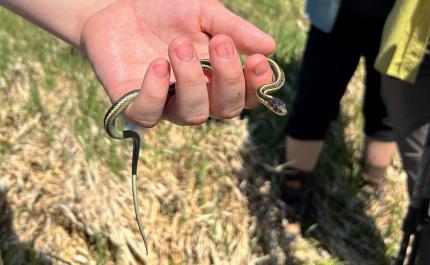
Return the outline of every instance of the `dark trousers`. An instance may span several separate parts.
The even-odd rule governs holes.
[[[379,50],[381,36],[385,19],[390,10],[390,6],[379,8],[380,12],[369,14],[371,9],[359,10],[350,6],[342,6],[334,27],[331,33],[325,33],[313,26],[310,29],[299,76],[297,92],[286,128],[286,133],[294,138],[302,140],[323,140],[331,121],[335,120],[339,113],[340,101],[352,76],[358,65],[360,58],[364,56],[366,69],[364,104],[363,109],[365,120],[364,130],[367,136],[389,141],[393,140],[391,129],[384,121],[387,116],[386,110],[380,95],[381,75],[372,67]],[[377,5],[378,1],[374,1],[369,4]]]

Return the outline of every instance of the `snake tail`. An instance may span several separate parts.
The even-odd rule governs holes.
[[[141,236],[144,242],[145,247],[147,255],[149,253],[148,248],[148,242],[147,238],[141,218],[140,212],[139,201],[137,191],[137,169],[139,157],[140,147],[140,137],[138,133],[130,130],[123,131],[124,138],[131,138],[133,142],[132,165],[132,193],[133,199],[134,209],[139,230]]]

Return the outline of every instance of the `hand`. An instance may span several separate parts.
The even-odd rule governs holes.
[[[272,73],[264,55],[274,52],[275,44],[273,39],[244,20],[229,11],[215,0],[122,0],[113,3],[94,14],[84,24],[81,37],[81,47],[87,54],[98,78],[105,88],[112,101],[116,100],[131,89],[143,88],[135,100],[127,109],[124,115],[132,122],[145,127],[152,127],[162,118],[181,125],[193,125],[202,123],[210,116],[218,118],[231,118],[240,114],[244,107],[251,108],[258,104],[255,94],[256,89],[261,85],[271,81]],[[210,58],[213,66],[212,74],[204,73],[200,64],[199,58]],[[171,82],[176,82],[176,91],[174,96],[168,98],[168,87]],[[245,72],[243,71],[239,56],[240,53],[250,55],[247,59]],[[169,74],[172,67],[173,74]]]

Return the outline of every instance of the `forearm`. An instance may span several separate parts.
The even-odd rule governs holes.
[[[86,22],[91,16],[117,0],[0,0],[0,4],[49,32],[74,46],[79,47],[82,29]]]

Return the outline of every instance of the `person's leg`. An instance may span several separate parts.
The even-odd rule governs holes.
[[[414,85],[408,84],[397,79],[389,77],[384,77],[382,84],[382,94],[390,118],[391,118],[396,138],[402,158],[403,166],[408,176],[408,191],[411,196],[414,188],[414,184],[419,175],[419,169],[424,147],[430,124],[430,106],[429,102],[430,96],[430,53],[424,59],[421,65],[419,74]],[[423,229],[418,256],[418,265],[428,265],[430,260],[430,229],[427,227]]]
[[[300,219],[303,210],[303,204],[305,204],[306,191],[305,190],[306,183],[311,180],[313,170],[323,145],[323,140],[298,140],[291,137],[287,137],[286,146],[286,150],[288,161],[288,165],[287,170],[283,172],[281,183],[284,183],[285,187],[283,187],[283,199],[286,204],[287,213],[286,214],[288,219],[294,222]]]
[[[330,123],[338,117],[340,102],[348,83],[358,64],[360,56],[360,51],[356,44],[354,35],[348,25],[349,21],[339,17],[341,20],[331,33],[325,33],[313,27],[309,32],[298,82],[298,90],[288,120],[286,128],[286,158],[287,169],[283,177],[285,178],[284,200],[288,206],[300,205],[303,193],[301,189],[303,185],[311,176],[323,145],[323,140]],[[287,216],[289,215],[287,208]]]
[[[347,85],[358,64],[360,56],[360,50],[354,44],[354,40],[348,38],[347,25],[341,23],[339,27],[335,27],[332,33],[325,33],[313,27],[309,32],[298,81],[298,89],[286,127],[286,157],[289,165],[303,171],[312,171],[319,156],[327,130],[331,122],[337,118],[340,105],[340,100],[344,93]]]
[[[408,185],[409,195],[412,191],[414,182],[418,176],[419,165],[423,150],[430,121],[430,106],[429,102],[430,96],[430,75],[427,77],[419,77],[414,85],[409,84],[394,78],[388,77],[383,77],[382,94],[393,127],[396,140],[401,156],[404,169],[408,176]]]
[[[301,140],[293,138],[294,137],[287,136],[286,141],[286,156],[288,159],[288,166],[305,172],[309,172],[313,170],[317,161],[323,145],[323,140]]]
[[[424,185],[426,192],[425,196],[427,200],[430,198],[430,192],[429,188],[430,182],[429,175],[430,177],[430,129],[427,134],[427,140],[425,146],[423,156],[420,165],[420,174],[419,178],[420,178],[419,182],[416,186],[414,191],[415,197],[417,193],[419,185]],[[417,265],[424,265],[430,264],[430,223],[427,217],[427,224],[422,227],[420,246],[419,245],[418,252]],[[429,210],[427,208],[426,212],[428,218],[430,215]]]
[[[371,189],[378,189],[382,188],[383,183],[385,176],[387,167],[391,164],[393,154],[396,150],[396,145],[394,141],[383,141],[379,139],[370,137],[366,137],[365,145],[364,160],[364,166],[362,174],[363,180],[373,188]]]
[[[362,44],[366,70],[364,99],[363,102],[364,128],[365,135],[364,166],[362,176],[366,186],[371,188],[370,191],[381,190],[387,167],[391,164],[392,158],[396,148],[392,127],[386,124],[388,117],[386,108],[381,97],[381,74],[374,69],[374,63],[379,50],[380,42],[385,20],[385,16],[388,15],[389,9],[380,15],[367,19],[363,19],[363,25],[361,36],[367,34],[368,38],[363,38]]]

